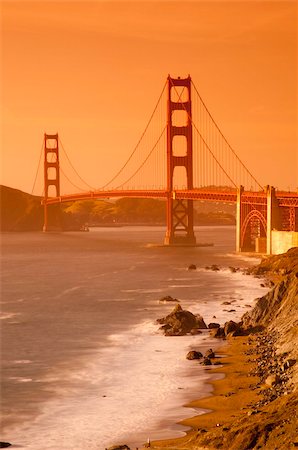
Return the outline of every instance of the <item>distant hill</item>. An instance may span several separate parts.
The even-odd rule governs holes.
[[[0,185],[0,231],[18,231],[41,230],[43,225],[43,209],[41,205],[41,197],[34,196],[12,188]]]
[[[91,200],[71,202],[52,206],[53,212],[52,216],[59,217],[60,225],[65,230],[77,230],[86,223],[90,225],[119,224],[144,224],[161,225],[165,224],[166,212],[166,201],[154,199],[143,199],[121,198],[113,201],[103,200]],[[16,189],[0,185],[0,231],[31,231],[42,230],[43,224],[43,208],[41,204],[41,197],[28,194]],[[196,225],[231,225],[235,223],[235,205],[207,202],[194,202],[194,221]]]

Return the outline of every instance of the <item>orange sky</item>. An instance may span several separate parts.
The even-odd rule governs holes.
[[[58,132],[73,163],[83,178],[96,187],[104,184],[119,168],[129,155],[140,136],[152,111],[167,75],[184,76],[190,74],[212,114],[237,153],[261,183],[294,190],[298,185],[297,111],[297,1],[291,1],[204,1],[180,2],[72,1],[58,2],[1,0],[1,36],[2,124],[1,160],[2,166],[0,183],[31,193],[44,132]],[[38,184],[36,193],[41,195],[42,187]]]

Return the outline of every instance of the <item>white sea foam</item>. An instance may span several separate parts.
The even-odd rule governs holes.
[[[167,339],[157,332],[157,327],[150,321],[145,321],[124,334],[115,334],[110,336],[111,345],[98,354],[98,358],[94,359],[84,370],[73,372],[69,377],[69,381],[80,382],[78,391],[74,382],[70,383],[74,388],[57,388],[57,399],[47,403],[42,415],[29,427],[14,433],[14,443],[23,443],[25,448],[36,450],[41,448],[45,450],[58,448],[68,450],[71,446],[71,442],[76,442],[78,448],[100,449],[111,444],[126,435],[130,434],[133,429],[136,435],[148,427],[157,428],[159,418],[165,415],[173,422],[194,415],[195,411],[181,406],[185,401],[193,396],[192,390],[207,377],[204,367],[198,367],[195,375],[189,376],[189,367],[199,364],[185,360],[185,354],[194,344],[198,345],[198,337],[190,336]],[[175,434],[179,436],[185,428],[177,427],[176,433],[172,430],[168,432],[168,436]],[[18,381],[31,381],[14,378]],[[60,435],[63,428],[63,439]],[[83,381],[85,388],[81,389]]]
[[[135,257],[130,259],[126,256],[129,260],[126,265],[127,271],[119,270],[122,275],[113,279],[105,263],[100,270],[96,264],[86,266],[86,280],[95,279],[88,287],[95,292],[93,299],[107,303],[108,298],[98,297],[97,292],[104,281],[111,278],[111,283],[105,291],[111,298],[113,308],[113,302],[135,300],[133,307],[123,309],[126,315],[133,311],[133,318],[138,317],[141,323],[124,332],[129,320],[123,316],[123,325],[119,322],[119,333],[111,334],[105,348],[88,353],[89,360],[78,358],[73,362],[66,360],[64,368],[50,367],[48,373],[39,372],[37,376],[32,375],[32,383],[25,375],[13,381],[24,384],[26,388],[37,383],[45,383],[44,390],[57,394],[42,403],[42,413],[33,420],[8,430],[0,437],[25,450],[64,450],[77,449],[100,450],[117,443],[128,443],[133,449],[147,440],[182,435],[184,428],[173,424],[179,420],[201,413],[181,406],[211,390],[209,385],[204,384],[209,378],[209,369],[201,366],[195,361],[186,360],[185,355],[191,349],[205,350],[218,344],[218,340],[211,340],[207,330],[200,335],[180,337],[163,337],[153,319],[165,315],[175,306],[166,304],[159,305],[156,293],[164,292],[178,298],[184,308],[202,315],[207,323],[215,321],[221,323],[232,318],[237,321],[246,309],[245,304],[252,305],[253,299],[266,293],[259,280],[225,269],[216,273],[200,268],[190,273],[185,266],[173,267],[171,258],[163,263],[161,271],[149,268],[154,276],[154,283],[147,280],[138,285],[137,275],[142,276],[142,272],[135,274]],[[76,272],[71,290],[59,291],[63,296],[75,294],[79,288]],[[231,265],[237,265],[237,256],[230,255]],[[222,301],[234,301],[231,306],[222,305]],[[118,233],[118,229],[108,229],[109,233]],[[149,317],[153,320],[141,321],[141,317]],[[223,309],[237,309],[233,314]],[[122,292],[127,294],[124,299],[119,298]],[[142,286],[142,289],[128,289],[135,286]],[[175,266],[183,259],[179,258],[175,260]],[[97,269],[90,274],[88,267]],[[21,373],[21,365],[15,373]],[[112,289],[115,279],[117,288]],[[228,267],[226,254],[224,261]],[[185,289],[185,285],[195,289]],[[158,252],[153,254],[158,258]],[[21,378],[29,380],[24,382]]]
[[[32,363],[32,361],[27,359],[23,359],[25,360],[15,360],[14,359],[13,364],[28,364]]]
[[[202,284],[174,284],[167,286],[170,288],[191,288],[198,287],[202,286]]]
[[[22,383],[26,383],[34,381],[32,379],[32,378],[16,377],[9,377],[9,379]]]
[[[0,312],[0,320],[3,320],[10,319],[21,314],[17,313],[3,312]]]
[[[161,288],[151,289],[143,289],[139,288],[141,289],[125,289],[121,290],[121,292],[128,293],[157,293],[162,292],[165,290]]]
[[[173,425],[176,421],[201,413],[181,406],[187,402],[203,393],[202,388],[197,389],[209,378],[208,370],[194,361],[186,361],[185,354],[192,348],[206,349],[217,344],[210,338],[207,330],[200,335],[192,336],[164,338],[152,320],[146,320],[123,333],[109,335],[108,345],[81,370],[74,371],[68,374],[68,385],[64,386],[58,383],[59,377],[46,379],[57,392],[56,399],[46,403],[42,414],[29,426],[15,431],[14,440],[16,444],[22,443],[26,449],[40,450],[41,446],[45,450],[56,449],[69,450],[76,441],[76,448],[81,449],[99,450],[116,443],[129,440],[133,431],[135,441],[129,444],[141,445],[145,438],[143,430],[157,430],[150,433],[151,439],[182,435],[185,428]],[[227,292],[223,291],[225,298],[229,296],[228,290],[232,288],[232,295],[238,299],[242,296],[247,304],[252,304],[255,297],[265,290],[260,288],[258,280],[237,273],[222,273],[221,277],[227,286]],[[216,300],[201,302],[184,300],[185,306],[193,312],[202,314],[207,323],[213,320],[214,311],[218,322],[222,323],[226,320],[239,319],[244,309],[239,307],[233,315],[225,311],[219,296]],[[162,434],[157,423],[165,419]],[[161,306],[161,315],[168,309]],[[33,381],[22,379],[15,379],[20,382]]]
[[[73,286],[73,287],[66,289],[59,293],[56,297],[56,298],[60,298],[64,296],[74,292],[75,291],[79,290],[81,287],[82,286]]]

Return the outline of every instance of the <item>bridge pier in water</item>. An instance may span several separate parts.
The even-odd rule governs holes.
[[[192,200],[185,200],[171,198],[167,200],[167,229],[165,238],[164,243],[166,245],[183,245],[192,246],[196,245],[196,239],[194,234],[193,223],[193,204]]]
[[[167,189],[168,193],[167,204],[167,229],[164,244],[172,246],[179,245],[183,245],[192,246],[196,245],[196,240],[193,227],[193,201],[188,199],[178,199],[175,194],[174,187],[174,172],[176,167],[184,167],[186,172],[186,181],[187,189],[193,189],[193,154],[192,131],[191,87],[191,77],[189,76],[185,79],[179,78],[175,79],[168,76],[167,82],[168,86],[167,125]],[[185,136],[185,147],[183,152],[176,153],[173,143],[176,136]],[[180,126],[173,124],[173,113],[176,111],[185,111],[185,120],[184,126]],[[186,90],[187,101],[181,101],[183,90]],[[177,91],[177,87],[183,89],[180,95]]]

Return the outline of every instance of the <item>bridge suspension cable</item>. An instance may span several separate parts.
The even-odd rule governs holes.
[[[137,169],[125,182],[121,183],[121,185],[117,186],[116,189],[124,188],[123,187],[123,186],[130,182],[140,171],[145,165],[146,163],[149,159],[153,152],[156,148],[164,134],[167,128],[167,126],[165,126],[161,133],[159,137],[153,146],[145,159]]]
[[[192,85],[197,95],[200,102],[208,116],[218,132],[220,137],[221,137],[228,148],[240,165],[253,181],[255,185],[262,189],[263,189],[262,185],[259,182],[245,165],[241,159],[239,157],[226,138],[217,124],[214,119],[202,98],[198,90],[192,80]]]
[[[182,102],[182,104],[183,108],[192,124],[194,128],[200,137],[205,146],[208,150],[213,159],[221,169],[234,186],[236,187],[236,185],[232,179],[225,170],[224,168],[218,160],[213,152],[209,146],[200,132],[196,124],[193,120],[191,116]],[[181,98],[182,93],[179,94],[175,85],[173,83],[172,86],[174,89],[178,98]]]
[[[167,80],[163,87],[160,95],[155,106],[151,115],[136,145],[131,153],[129,157],[123,165],[113,177],[109,181],[96,190],[102,190],[106,188],[112,184],[123,172],[131,161],[133,157],[136,153],[140,146],[149,128],[152,123],[153,119],[157,112],[159,106],[160,106],[167,84]],[[157,146],[157,143],[149,153],[143,164],[141,164],[131,177],[124,182],[119,185],[122,186],[132,179],[139,171],[144,165],[147,160],[152,153],[153,149]],[[164,129],[156,142],[158,143],[164,131]]]
[[[87,189],[84,189],[76,184],[67,176],[65,172],[60,165],[60,171],[61,173],[68,182],[70,184],[77,189],[82,192],[89,192],[85,190]]]
[[[79,178],[89,189],[94,190],[96,189],[93,187],[87,182],[83,179],[74,166],[71,161],[68,155],[62,142],[60,137],[58,137],[59,142],[64,153],[66,157],[68,162],[75,173]],[[62,170],[60,166],[61,173],[62,172],[66,178],[73,186],[77,188],[77,187],[66,175]],[[82,189],[83,191],[87,189]]]
[[[252,188],[251,183],[262,189],[260,184],[241,160],[231,146],[215,121],[193,82],[192,86],[195,93],[192,97],[192,114],[187,110],[182,99],[185,87],[178,91],[176,85],[172,84],[177,102],[182,103],[180,108],[192,123],[194,188],[203,188],[236,187],[240,185]],[[72,163],[60,138],[59,143],[67,162],[76,176],[87,188],[83,189],[66,174],[64,166],[62,170],[60,159],[60,170],[67,182],[80,191],[91,192],[114,189],[119,190],[128,188],[128,183],[131,183],[130,189],[164,189],[166,185],[167,162],[166,151],[167,126],[166,91],[167,81],[166,81],[145,127],[137,143],[126,161],[113,177],[106,183],[97,189],[90,185],[78,172]],[[176,166],[179,182],[179,188],[175,185],[175,189],[184,189],[187,187],[179,180],[184,178],[181,171],[182,167]],[[42,148],[37,171],[33,185],[32,193],[35,187],[38,173],[41,164]],[[176,154],[180,156],[180,148]],[[175,115],[179,116],[179,109]],[[175,122],[173,113],[173,123]]]
[[[44,145],[44,141],[42,141],[39,157],[38,163],[34,179],[33,186],[32,185],[31,195],[33,195],[37,180],[40,168],[42,158],[43,154]]]

